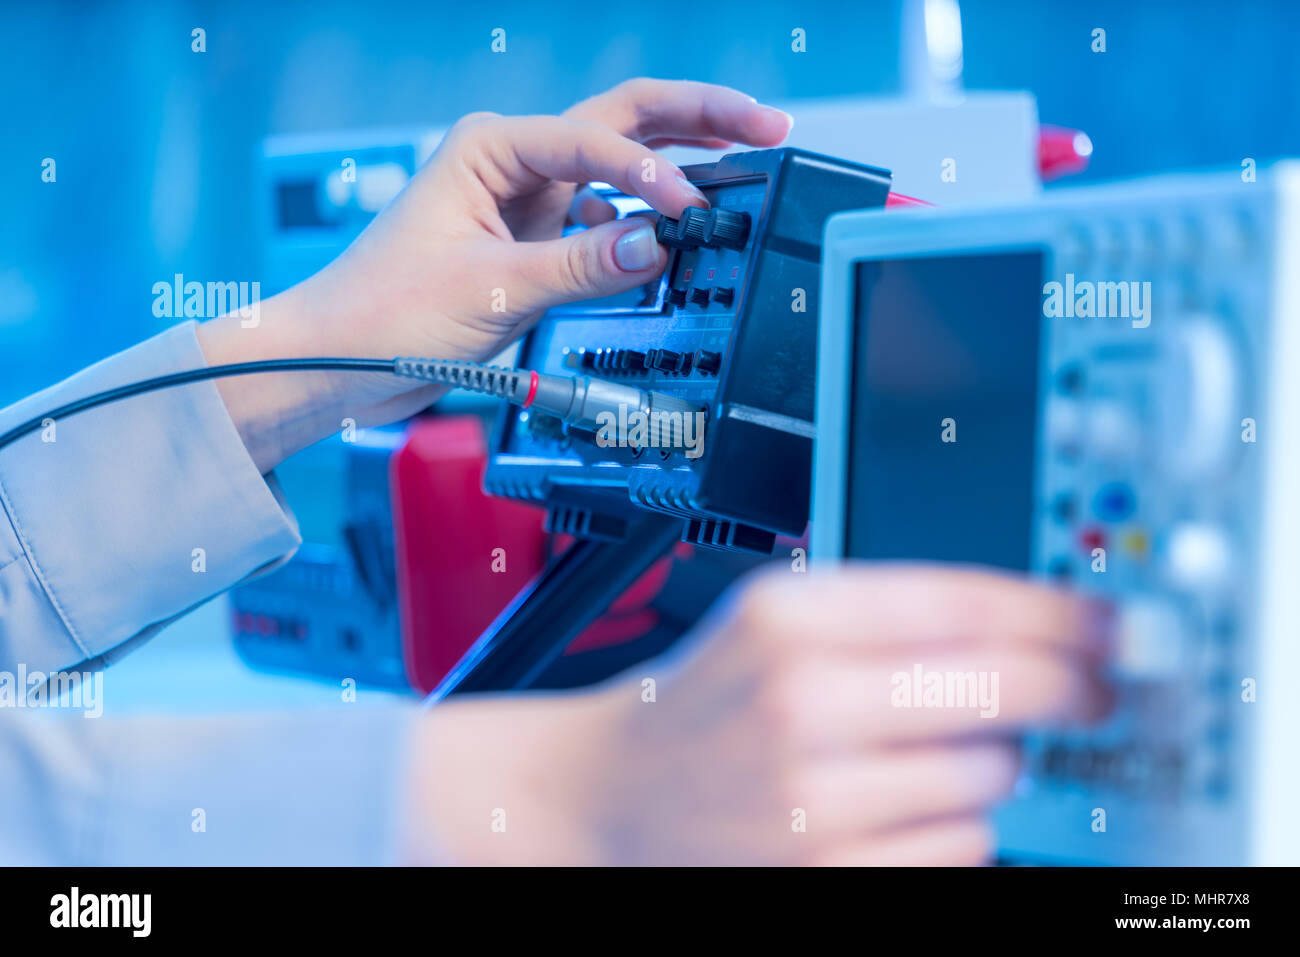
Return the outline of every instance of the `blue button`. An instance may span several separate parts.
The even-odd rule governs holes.
[[[1112,522],[1125,520],[1134,513],[1136,505],[1134,493],[1126,483],[1112,482],[1101,487],[1096,494],[1093,505],[1095,514],[1104,521]]]

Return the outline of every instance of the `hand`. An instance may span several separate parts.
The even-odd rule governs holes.
[[[201,341],[209,363],[318,355],[381,357],[409,355],[482,361],[494,355],[554,304],[627,291],[658,275],[667,257],[645,220],[609,222],[614,210],[577,190],[586,182],[606,182],[642,198],[658,211],[676,218],[689,205],[707,206],[705,199],[655,148],[679,142],[721,149],[735,142],[770,147],[785,139],[791,118],[732,89],[696,83],[637,79],[574,106],[562,116],[505,117],[484,113],[469,115],[454,125],[432,158],[343,255],[317,275],[262,305],[259,326],[246,330],[235,315],[201,325]],[[256,461],[265,471],[288,454],[337,430],[343,416],[365,425],[400,419],[431,403],[441,392],[386,375],[322,374],[311,376],[257,376],[218,385]],[[560,237],[572,208],[591,229]]]
[[[705,640],[672,668],[650,662],[598,692],[560,698],[533,696],[446,703],[430,711],[417,758],[412,825],[425,841],[422,851],[439,859],[472,863],[603,864],[980,864],[993,850],[987,812],[1009,795],[1018,770],[1015,737],[1028,727],[1096,719],[1110,707],[1110,695],[1099,674],[1109,648],[1110,623],[1104,606],[997,573],[918,566],[853,567],[806,576],[764,573],[740,589],[700,630]],[[985,675],[990,696],[966,706],[901,707],[900,691],[917,666],[930,673]],[[645,677],[657,678],[654,702],[642,700]],[[505,832],[490,828],[496,810],[504,811]]]

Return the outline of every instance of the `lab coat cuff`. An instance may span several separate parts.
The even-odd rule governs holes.
[[[11,627],[0,627],[0,649],[8,659],[48,671],[112,657],[111,652],[138,634],[287,559],[301,542],[295,522],[274,485],[257,470],[213,382],[209,380],[134,397],[51,423],[0,452],[0,502],[12,527],[12,541],[22,581],[10,570],[0,581],[0,606]],[[0,430],[92,393],[151,377],[207,366],[192,322],[176,326],[0,413]]]

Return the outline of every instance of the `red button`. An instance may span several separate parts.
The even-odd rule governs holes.
[[[1083,530],[1079,537],[1079,542],[1081,546],[1085,551],[1090,553],[1095,549],[1105,547],[1106,537],[1103,530],[1095,528]]]

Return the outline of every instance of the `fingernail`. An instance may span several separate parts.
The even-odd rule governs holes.
[[[614,257],[618,266],[626,272],[640,272],[658,263],[658,247],[654,228],[648,225],[642,225],[623,234],[617,241],[614,248]]]
[[[794,117],[790,114],[777,108],[769,106],[765,108],[771,112],[780,116],[785,120],[787,128],[787,134],[794,124]]]
[[[696,198],[703,200],[707,203],[707,199],[704,195],[686,176],[680,169],[676,174],[680,184],[683,187]]]

